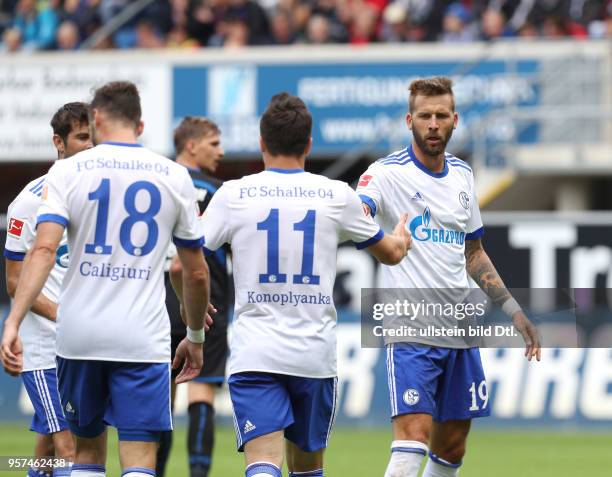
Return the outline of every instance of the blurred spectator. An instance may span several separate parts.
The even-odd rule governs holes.
[[[80,42],[79,31],[77,25],[71,21],[67,20],[62,22],[57,30],[56,39],[57,48],[60,50],[76,50]]]
[[[356,9],[353,15],[351,24],[349,29],[350,43],[355,44],[363,44],[377,41],[377,31],[380,14],[378,9],[374,6],[365,2],[361,7]]]
[[[233,19],[232,27],[235,32],[236,40],[245,32],[238,33],[238,30],[244,30],[246,28],[249,45],[258,45],[267,44],[271,42],[270,24],[266,13],[258,3],[252,0],[230,0],[230,7],[226,15]],[[238,25],[241,21],[243,25]]]
[[[447,9],[443,21],[443,32],[440,39],[445,42],[462,42],[475,41],[477,38],[477,32],[471,22],[472,19],[470,11],[462,4],[458,2],[454,2]]]
[[[295,42],[296,36],[293,21],[289,13],[283,9],[277,9],[272,18],[271,24],[273,44],[282,45],[287,45]]]
[[[5,53],[13,53],[18,52],[21,48],[21,32],[16,28],[8,28],[4,30],[2,37],[2,42],[0,45],[0,52]]]
[[[55,8],[57,2],[49,2],[39,10],[37,7],[36,0],[20,0],[16,8],[16,15],[14,21],[14,27],[20,31],[22,39],[23,47],[29,49],[49,49],[53,47],[55,42],[55,36],[59,21]]]
[[[162,48],[167,45],[155,24],[148,20],[141,20],[136,27],[136,47],[138,48],[149,49]]]
[[[64,0],[63,6],[63,10],[60,14],[62,20],[72,22],[78,27],[80,39],[84,39],[91,35],[101,24],[101,20],[97,12],[99,4],[99,0]]]
[[[506,19],[502,11],[491,8],[487,8],[482,15],[481,24],[481,38],[488,41],[498,39],[504,37],[509,37],[514,35],[506,23]]]
[[[398,3],[394,2],[389,4],[385,9],[383,13],[383,26],[381,32],[381,40],[388,42],[403,42],[409,40],[410,21],[406,9]]]
[[[313,44],[323,44],[332,42],[331,33],[330,22],[328,18],[320,14],[316,14],[311,17],[307,25],[306,36],[306,42]]]
[[[13,19],[15,12],[15,8],[17,4],[18,0],[0,0],[0,35],[2,35],[5,29],[12,25]]]
[[[184,27],[179,26],[175,26],[168,34],[167,39],[167,46],[173,48],[190,48],[192,49],[200,47],[199,43],[194,39],[190,38],[187,31]]]
[[[517,32],[519,37],[524,38],[529,38],[531,39],[539,37],[540,35],[539,31],[533,23],[529,21],[524,22],[519,28]]]
[[[209,40],[209,46],[221,46],[225,48],[240,48],[249,45],[250,39],[250,32],[249,25],[239,16],[233,15],[229,15],[218,24],[218,32]]]

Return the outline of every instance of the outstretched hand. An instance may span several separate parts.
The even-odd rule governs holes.
[[[515,312],[512,317],[513,324],[516,329],[522,336],[526,346],[525,351],[525,356],[530,362],[534,356],[538,362],[541,360],[541,347],[540,338],[536,327],[522,311]]]
[[[203,365],[203,343],[194,343],[185,338],[178,345],[172,365],[172,369],[178,369],[181,364],[184,360],[183,368],[175,380],[176,385],[185,382],[186,382],[198,376]]]

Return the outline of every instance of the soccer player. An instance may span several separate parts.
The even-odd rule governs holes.
[[[34,456],[38,458],[54,455],[69,462],[74,461],[74,444],[63,413],[57,388],[55,342],[57,305],[61,284],[66,271],[68,254],[67,243],[64,235],[57,250],[56,260],[49,278],[45,283],[42,293],[37,296],[25,318],[19,334],[23,344],[23,365],[21,376],[27,393],[34,407],[34,414],[30,429],[37,433]],[[45,180],[44,175],[30,182],[8,207],[8,228],[4,253],[6,269],[7,293],[14,298],[25,255],[32,246],[36,235],[36,215],[40,202]],[[88,105],[80,101],[63,105],[54,115],[50,122],[53,132],[52,140],[57,151],[57,159],[62,160],[92,147],[88,116]],[[40,471],[47,471],[31,467],[28,472],[28,477],[41,477]],[[69,475],[70,469],[56,469],[55,476]]]
[[[361,176],[357,190],[368,213],[377,217],[383,228],[389,228],[401,213],[408,212],[414,244],[410,254],[396,267],[381,267],[382,287],[428,288],[469,289],[468,275],[510,316],[526,342],[526,356],[530,361],[534,356],[540,360],[540,346],[536,330],[504,285],[498,273],[483,248],[481,241],[484,231],[475,192],[472,170],[465,162],[444,151],[458,120],[450,78],[416,79],[410,86],[409,112],[405,118],[414,138],[410,146],[376,162]],[[423,458],[430,451],[423,477],[451,477],[457,475],[463,457],[472,418],[490,415],[486,399],[486,383],[478,348],[454,349],[421,344],[404,343],[387,345],[387,361],[392,412],[393,441],[390,461],[384,477],[416,477]],[[451,240],[435,240],[442,229],[451,231]]]
[[[301,99],[282,93],[274,97],[260,120],[260,142],[265,168],[263,172],[224,183],[214,196],[203,217],[207,248],[214,250],[226,243],[231,245],[235,291],[235,318],[230,347],[229,389],[233,406],[238,449],[245,452],[246,477],[280,477],[283,458],[283,437],[286,441],[287,463],[291,476],[323,476],[323,453],[327,444],[336,409],[336,313],[332,299],[332,291],[336,273],[336,255],[339,242],[352,240],[359,249],[366,249],[381,261],[392,265],[402,260],[410,246],[410,235],[405,228],[405,217],[400,219],[393,233],[385,235],[374,221],[363,213],[358,196],[347,184],[303,171],[305,160],[311,148],[312,117]]]
[[[185,359],[183,368],[176,380],[182,382],[197,376],[202,365],[202,343],[204,339],[204,318],[208,302],[208,272],[202,251],[203,241],[194,187],[185,168],[140,146],[136,140],[143,130],[139,93],[134,83],[120,81],[108,83],[95,91],[91,106],[95,148],[77,154],[70,161],[58,161],[47,174],[42,204],[38,211],[36,240],[24,264],[13,306],[6,321],[0,349],[4,366],[14,372],[22,369],[22,343],[18,336],[19,326],[55,262],[56,250],[63,232],[67,227],[70,262],[60,293],[57,326],[58,383],[62,406],[71,431],[76,437],[76,457],[71,476],[100,477],[105,476],[106,442],[106,421],[118,428],[120,461],[124,477],[154,476],[156,450],[160,432],[171,429],[170,396],[170,331],[164,296],[163,267],[170,240],[174,240],[183,269],[183,301],[187,324],[187,337],[178,346],[174,365]]]
[[[190,473],[191,477],[206,477],[209,472],[214,441],[214,405],[215,389],[225,381],[225,372],[227,353],[227,333],[230,286],[225,252],[222,248],[216,253],[210,253],[204,248],[210,273],[211,301],[217,310],[214,316],[214,324],[207,333],[206,345],[204,349],[204,365],[199,376],[188,383],[188,445]],[[217,189],[221,186],[221,182],[208,174],[214,174],[224,153],[221,143],[221,132],[215,123],[204,118],[196,117],[185,117],[174,132],[174,144],[177,155],[176,162],[187,168],[197,192],[199,211],[203,213]],[[179,301],[172,288],[170,276],[166,273],[166,304],[169,312],[172,334],[172,356],[178,344],[185,336],[185,326],[181,318]],[[157,471],[158,477],[162,477],[171,446],[172,432],[167,432],[162,435],[158,452]],[[171,266],[174,273],[181,274],[180,265],[174,258],[177,249],[171,245],[167,263],[169,272]],[[174,401],[174,383],[171,393]]]

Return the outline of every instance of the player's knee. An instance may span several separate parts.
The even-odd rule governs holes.
[[[466,450],[466,444],[464,440],[460,441],[450,442],[436,452],[434,452],[437,456],[446,461],[453,464],[457,464],[461,462],[465,454]]]

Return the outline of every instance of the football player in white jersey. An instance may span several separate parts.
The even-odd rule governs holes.
[[[230,346],[229,386],[233,407],[238,449],[245,452],[246,477],[280,477],[283,460],[283,440],[286,439],[287,463],[291,476],[319,477],[323,475],[323,452],[327,444],[336,409],[336,312],[332,298],[338,243],[351,239],[359,249],[366,249],[384,263],[395,264],[404,258],[410,245],[410,235],[405,228],[405,217],[400,219],[392,234],[385,235],[377,224],[363,212],[358,196],[347,184],[303,171],[305,160],[311,148],[312,117],[301,99],[282,93],[274,97],[260,120],[260,142],[265,168],[263,172],[224,183],[214,195],[203,217],[207,248],[214,250],[228,242],[232,248],[235,291],[235,315]]]
[[[61,403],[71,431],[76,437],[76,456],[71,475],[82,477],[101,477],[105,475],[106,443],[106,423],[118,428],[120,461],[124,477],[140,477],[154,475],[157,441],[161,432],[171,429],[170,400],[170,329],[165,303],[164,260],[171,238],[176,245],[183,270],[183,300],[188,328],[186,339],[177,347],[175,365],[186,359],[177,383],[196,377],[202,365],[202,343],[204,339],[204,318],[208,303],[208,272],[202,252],[203,239],[194,186],[185,168],[140,146],[136,141],[143,129],[139,93],[134,83],[120,81],[109,83],[97,89],[90,105],[95,147],[77,154],[69,161],[59,161],[49,171],[43,193],[43,202],[38,211],[36,240],[25,261],[14,302],[6,322],[1,347],[3,365],[13,371],[20,371],[22,344],[18,336],[19,325],[40,290],[55,261],[56,249],[66,227],[71,260],[61,288],[57,320],[57,374]]]
[[[55,341],[55,324],[60,287],[67,267],[68,250],[65,235],[57,251],[56,262],[41,294],[36,298],[19,331],[23,346],[23,365],[21,377],[34,408],[34,414],[30,429],[37,433],[34,456],[38,458],[56,456],[70,462],[74,460],[74,443],[64,416],[57,389]],[[30,182],[20,193],[9,206],[7,214],[8,222],[6,244],[4,252],[6,269],[7,289],[9,296],[14,297],[25,256],[32,246],[36,233],[36,214],[41,202],[45,175]],[[88,105],[81,102],[72,102],[64,105],[56,112],[50,122],[53,132],[53,142],[57,152],[57,159],[62,160],[92,147],[88,115]],[[50,470],[31,467],[28,472],[28,477],[40,477]],[[69,475],[70,469],[55,469],[55,475]]]
[[[396,267],[381,267],[382,288],[447,289],[470,289],[468,275],[479,285],[495,304],[501,306],[512,318],[514,324],[525,340],[527,359],[540,358],[540,347],[536,329],[510,294],[482,246],[481,240],[484,230],[476,197],[472,170],[464,161],[444,152],[458,120],[450,78],[440,77],[416,80],[410,85],[409,111],[406,118],[414,139],[410,146],[374,163],[361,177],[357,189],[366,209],[387,229],[401,213],[407,213],[414,246],[409,255]],[[393,439],[390,461],[384,477],[417,477],[423,457],[429,452],[429,458],[422,477],[452,477],[457,475],[463,457],[472,418],[489,415],[486,396],[486,383],[478,348],[459,349],[436,346],[439,342],[422,339],[409,342],[387,344],[387,361],[392,413]]]

